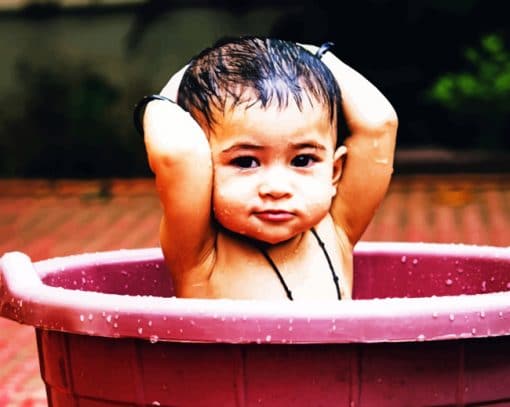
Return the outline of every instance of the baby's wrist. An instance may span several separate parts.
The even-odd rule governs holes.
[[[173,75],[161,91],[160,94],[166,97],[175,102],[177,102],[178,95],[178,91],[184,74],[188,68],[190,64],[187,64]]]

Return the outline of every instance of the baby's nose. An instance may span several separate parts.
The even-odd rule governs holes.
[[[259,186],[259,195],[262,197],[270,197],[278,199],[292,195],[292,191],[291,184],[289,177],[287,177],[283,171],[275,170],[269,171],[265,175]]]

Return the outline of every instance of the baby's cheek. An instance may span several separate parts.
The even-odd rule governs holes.
[[[227,222],[236,214],[237,204],[237,200],[235,199],[235,195],[232,195],[232,191],[225,190],[225,188],[218,189],[213,192],[213,197],[212,201],[213,207],[213,211],[216,218],[220,223]]]
[[[306,203],[307,201],[306,207],[308,212],[308,216],[315,218],[321,218],[327,214],[330,210],[332,202],[333,192],[330,186],[323,185],[318,187],[317,185],[314,187],[310,186],[308,190],[305,199]]]
[[[332,199],[333,189],[331,183],[321,182],[316,182],[314,183],[310,183],[303,188],[302,194],[307,198],[310,203],[319,204],[327,204]]]

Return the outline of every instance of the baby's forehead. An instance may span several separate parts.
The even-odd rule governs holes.
[[[282,115],[291,111],[300,116],[308,116],[311,118],[320,116],[322,120],[328,120],[329,116],[329,110],[327,104],[323,101],[318,99],[312,95],[309,95],[303,91],[299,98],[297,98],[290,94],[283,95],[275,95],[266,99],[260,97],[256,90],[252,89],[246,89],[241,93],[228,95],[220,102],[219,106],[213,107],[212,112],[215,123],[220,125],[234,116],[243,115],[251,111],[255,111],[262,117],[280,113]]]
[[[220,141],[225,142],[237,137],[248,137],[263,136],[266,141],[274,139],[279,141],[283,139],[292,140],[305,137],[311,140],[316,137],[324,141],[331,139],[332,144],[336,144],[336,123],[331,121],[328,110],[325,106],[305,100],[300,107],[295,100],[290,100],[286,106],[274,100],[265,105],[257,99],[240,100],[232,101],[222,109],[213,109],[213,121],[209,123],[208,132],[210,140],[216,142]]]

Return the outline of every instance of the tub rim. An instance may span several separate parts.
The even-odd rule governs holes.
[[[59,268],[78,264],[150,261],[161,260],[162,254],[159,248],[127,249],[71,255],[33,262],[26,254],[19,252],[8,252],[0,259],[0,316],[40,329],[113,338],[137,338],[149,341],[243,343],[266,343],[270,344],[307,343],[327,344],[338,343],[414,342],[510,335],[510,296],[508,292],[453,296],[356,300],[336,303],[315,301],[290,303],[286,301],[188,299],[144,296],[125,296],[87,291],[79,291],[45,285],[41,279]],[[441,255],[464,254],[474,257],[488,257],[510,262],[510,248],[461,244],[394,242],[360,242],[354,251],[377,254],[386,253],[417,256],[427,254]]]

